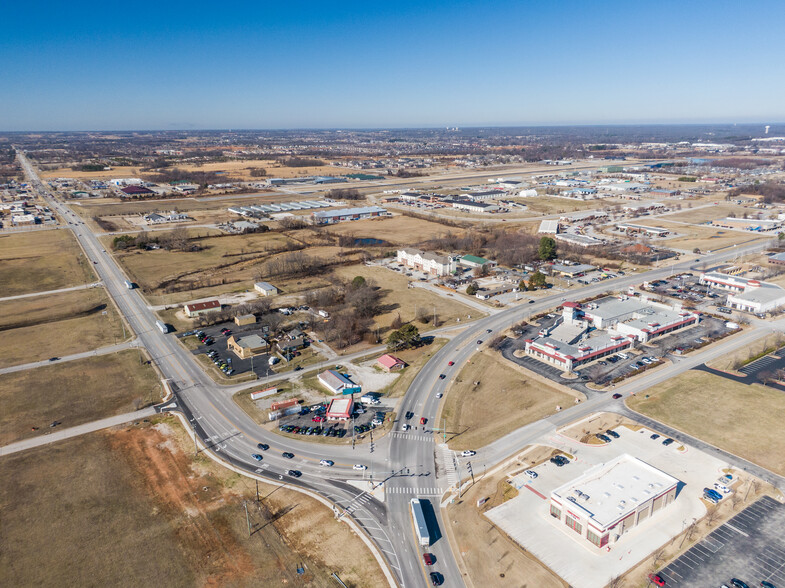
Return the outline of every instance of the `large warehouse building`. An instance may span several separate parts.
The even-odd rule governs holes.
[[[575,532],[575,537],[588,542],[599,548],[615,542],[627,531],[648,519],[675,500],[679,480],[644,462],[627,454],[623,454],[612,460],[593,467],[577,478],[553,490],[550,497],[550,514]]]
[[[366,219],[383,216],[390,216],[386,209],[376,206],[362,207],[336,210],[320,211],[312,213],[313,223],[318,225],[325,224],[332,224],[346,221]]]

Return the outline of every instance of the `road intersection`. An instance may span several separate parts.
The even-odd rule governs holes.
[[[558,306],[566,299],[580,299],[665,277],[672,273],[692,269],[694,258],[641,274],[628,275],[566,293],[557,291],[530,304],[513,306],[466,325],[439,329],[431,333],[449,333],[449,340],[419,372],[398,407],[398,415],[413,412],[412,429],[406,435],[397,430],[370,444],[358,444],[354,447],[324,445],[286,438],[263,429],[232,400],[234,393],[293,376],[285,373],[246,384],[219,386],[208,377],[174,336],[162,334],[155,326],[156,318],[137,289],[130,290],[124,285],[127,277],[90,228],[72,211],[49,192],[21,150],[18,156],[30,182],[70,227],[114,302],[172,391],[172,398],[157,410],[179,412],[190,425],[203,448],[235,468],[274,483],[286,483],[318,494],[334,504],[339,516],[348,516],[365,532],[385,558],[399,586],[423,586],[428,580],[421,563],[421,550],[415,538],[409,512],[409,500],[414,497],[433,498],[438,527],[444,530],[438,500],[457,480],[454,463],[464,464],[438,445],[434,432],[440,401],[435,394],[446,392],[450,379],[484,343],[478,344],[520,321]],[[613,410],[619,405],[609,394],[597,392],[585,402],[524,427],[478,450],[471,462],[490,468],[514,455],[538,437],[593,411]],[[756,322],[754,327],[664,369],[652,370],[613,390],[625,394],[640,391],[748,342],[782,325]],[[444,537],[431,546],[448,586],[463,585],[450,545]],[[764,242],[702,255],[701,262],[711,265],[737,255],[762,249]],[[361,487],[372,471],[374,485],[383,484],[384,502],[376,498],[369,483]],[[259,442],[271,445],[260,463],[251,458]],[[290,468],[304,472],[298,480],[285,475]],[[341,357],[344,362],[376,351],[367,350],[352,356]],[[323,467],[318,463],[325,458],[335,461],[334,467]],[[311,371],[334,364],[334,360],[307,368]],[[354,463],[368,466],[368,471],[353,470]],[[295,453],[294,459],[284,459],[282,452]],[[419,418],[427,419],[426,426],[419,425]]]

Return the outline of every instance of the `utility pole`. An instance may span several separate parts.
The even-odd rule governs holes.
[[[256,499],[257,505],[259,504],[260,500],[259,495],[258,480],[255,480],[256,484]]]
[[[251,527],[249,515],[247,507],[247,501],[243,501],[243,505],[244,505],[247,522],[248,527],[249,537],[251,536]]]

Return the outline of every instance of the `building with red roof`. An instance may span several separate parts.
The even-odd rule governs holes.
[[[377,363],[384,369],[388,372],[397,371],[406,367],[406,362],[399,358],[390,354],[386,354],[377,359]]]

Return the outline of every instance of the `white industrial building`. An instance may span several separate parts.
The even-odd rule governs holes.
[[[730,292],[727,297],[726,305],[737,310],[758,314],[772,311],[785,305],[785,289],[776,284],[717,272],[709,272],[701,275],[700,284]]]
[[[427,252],[417,249],[405,248],[397,251],[397,261],[411,268],[428,273],[435,276],[441,276],[450,275],[454,273],[456,269],[456,263],[453,257],[443,256],[431,252]]]
[[[575,533],[575,537],[584,540],[598,548],[615,543],[625,532],[651,518],[665,507],[675,501],[679,480],[660,470],[628,454],[623,454],[610,461],[593,467],[577,478],[553,490],[550,496],[550,513],[553,518],[559,520]]]

